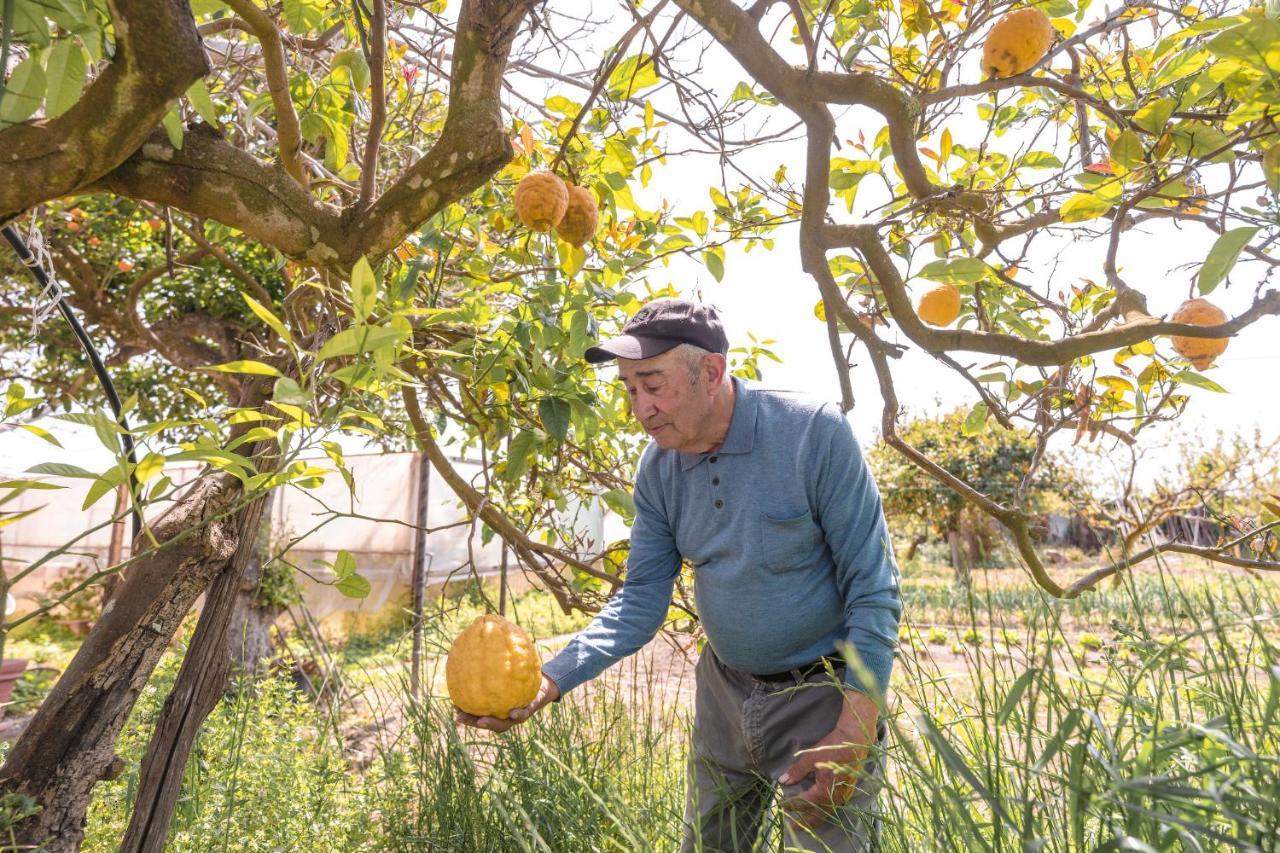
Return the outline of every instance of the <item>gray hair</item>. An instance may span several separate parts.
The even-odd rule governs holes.
[[[713,353],[708,350],[689,343],[681,343],[673,350],[686,365],[691,379],[696,381],[700,374],[701,364],[704,357]]]

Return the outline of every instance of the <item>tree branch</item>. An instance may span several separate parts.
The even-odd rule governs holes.
[[[302,138],[299,121],[289,93],[289,84],[281,35],[272,19],[251,0],[225,0],[228,6],[249,24],[260,43],[269,92],[275,112],[280,161],[287,173],[304,188],[309,185],[301,158]]]
[[[31,121],[0,130],[0,214],[1,223],[42,202],[74,193],[118,166],[140,147],[168,110],[169,103],[210,70],[186,0],[108,0],[117,47],[113,59],[69,110],[56,118]]]

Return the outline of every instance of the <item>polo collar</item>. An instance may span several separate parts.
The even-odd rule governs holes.
[[[680,463],[682,472],[688,470],[712,455],[749,453],[753,449],[758,403],[755,391],[748,387],[744,381],[737,377],[731,377],[735,391],[735,402],[729,430],[723,443],[714,453],[680,453]]]

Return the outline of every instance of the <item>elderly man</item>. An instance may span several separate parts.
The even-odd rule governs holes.
[[[587,361],[601,363],[616,358],[633,414],[652,439],[639,464],[634,487],[635,513],[624,585],[589,626],[543,667],[543,686],[536,700],[503,720],[457,714],[462,722],[502,732],[639,649],[655,635],[666,617],[682,560],[693,566],[696,605],[708,641],[695,669],[697,681],[683,850],[752,850],[777,784],[782,786],[788,848],[843,851],[871,849],[879,833],[874,800],[884,769],[879,743],[886,732],[874,698],[887,690],[901,607],[896,572],[878,491],[839,406],[753,385],[727,374],[728,340],[713,308],[682,299],[657,299],[642,307],[616,338],[586,350]],[[840,651],[851,648],[860,666],[847,666]]]

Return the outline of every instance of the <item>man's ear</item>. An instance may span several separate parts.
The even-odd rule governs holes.
[[[709,388],[719,388],[727,374],[727,359],[723,354],[713,353],[703,357],[701,366]]]

